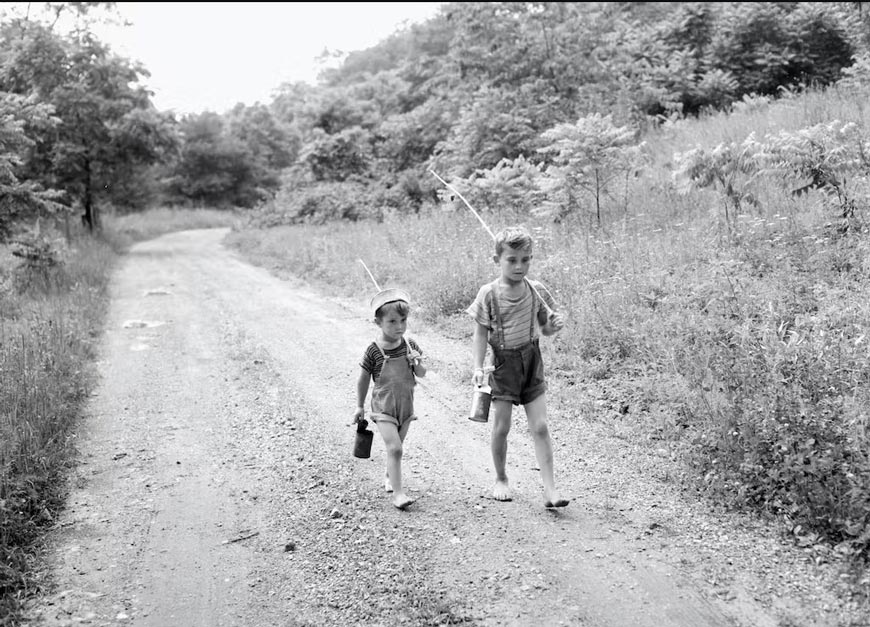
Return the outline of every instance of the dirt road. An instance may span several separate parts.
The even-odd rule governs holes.
[[[430,375],[417,390],[418,419],[407,436],[405,478],[418,501],[407,511],[394,510],[383,490],[383,446],[376,437],[371,460],[352,457],[354,385],[360,353],[374,333],[363,302],[343,302],[249,265],[221,244],[225,229],[181,232],[135,246],[118,272],[99,364],[102,379],[77,438],[82,460],[76,468],[67,512],[51,538],[51,590],[30,612],[33,625],[239,626],[294,625],[416,625],[775,626],[786,616],[793,625],[836,624],[821,606],[808,613],[825,592],[779,587],[786,598],[778,602],[767,596],[770,582],[755,578],[770,554],[789,562],[774,542],[738,525],[724,528],[627,457],[624,442],[602,439],[594,419],[552,397],[557,477],[572,505],[560,511],[545,510],[531,442],[520,410],[510,439],[509,468],[516,498],[508,504],[492,501],[488,426],[467,421],[469,345],[411,325],[410,332],[430,358]]]

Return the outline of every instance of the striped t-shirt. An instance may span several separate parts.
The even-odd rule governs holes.
[[[507,297],[505,288],[498,288],[499,297],[498,304],[504,329],[505,343],[504,348],[516,348],[524,345],[539,336],[539,325],[546,322],[546,310],[533,290],[524,285],[524,290],[518,298]],[[497,280],[481,287],[473,303],[466,311],[476,322],[489,329],[488,339],[491,344],[495,343],[494,331],[496,323],[496,315],[492,300]],[[551,295],[539,282],[529,280],[551,309],[555,309],[555,303]],[[537,324],[531,324],[532,315],[537,316]]]
[[[384,360],[383,354],[374,340],[366,349],[360,365],[362,369],[371,374],[373,380],[377,381],[383,366]],[[389,349],[384,349],[384,353],[390,358],[404,357],[407,353],[406,341],[402,341],[397,348]],[[407,341],[411,349],[422,355],[422,351],[418,345],[413,339],[407,338]]]

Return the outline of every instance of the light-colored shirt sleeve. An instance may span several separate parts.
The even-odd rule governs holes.
[[[472,318],[476,322],[489,329],[492,329],[492,316],[489,305],[488,296],[492,290],[491,284],[485,284],[479,290],[472,304],[465,310]]]

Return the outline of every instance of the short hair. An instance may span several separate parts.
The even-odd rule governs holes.
[[[387,302],[375,311],[375,321],[379,323],[382,319],[385,316],[392,310],[399,314],[401,316],[407,317],[410,311],[409,303],[399,300]]]
[[[524,228],[520,226],[506,227],[498,233],[495,238],[495,254],[500,257],[505,248],[508,247],[515,249],[531,249],[533,245],[533,240],[529,232]]]

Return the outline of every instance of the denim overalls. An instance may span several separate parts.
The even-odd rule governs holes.
[[[412,366],[406,357],[411,354],[411,347],[403,336],[407,354],[397,357],[388,357],[382,347],[376,343],[384,358],[384,362],[379,376],[372,391],[371,406],[371,419],[376,422],[383,420],[387,422],[394,422],[400,428],[407,422],[415,419],[413,403],[414,389],[416,381]]]

